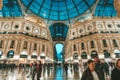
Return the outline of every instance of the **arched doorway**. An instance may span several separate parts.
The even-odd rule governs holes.
[[[87,59],[87,53],[86,52],[82,52],[81,57],[83,59]]]
[[[104,55],[104,58],[110,58],[110,53],[106,50],[103,51]]]
[[[74,53],[73,59],[78,59],[78,53]]]
[[[92,51],[91,54],[91,58],[99,57],[98,56],[97,51]]]
[[[1,57],[3,53],[4,52],[0,50],[0,59]]]
[[[28,55],[26,54],[29,54],[25,51],[22,51],[20,54],[19,64],[20,63],[24,64],[27,63],[27,59]]]
[[[30,62],[37,61],[37,53],[36,52],[32,52]]]
[[[55,23],[50,26],[49,27],[50,32],[54,44],[54,55],[53,56],[54,56],[54,60],[55,60],[55,62],[59,62],[60,61],[60,62],[64,62],[64,47],[66,46],[64,44],[66,40],[67,34],[68,33],[69,26],[63,23],[60,23],[58,22],[58,23]],[[61,47],[60,46],[61,46]],[[59,48],[58,48],[59,47]],[[60,51],[61,50],[61,51]],[[59,51],[60,51],[60,52]]]
[[[116,58],[120,58],[120,51],[117,49],[115,49],[114,52]]]
[[[74,53],[73,58],[75,63],[78,63],[79,61],[78,57],[78,53]]]
[[[14,56],[14,52],[15,51],[12,50],[8,51],[7,56],[7,58],[13,58]]]
[[[64,45],[60,43],[56,43],[58,44],[55,44],[55,52],[54,57],[55,55],[55,60],[58,62],[63,62],[64,60],[64,52],[63,51]]]

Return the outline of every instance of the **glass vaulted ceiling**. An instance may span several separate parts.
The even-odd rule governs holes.
[[[94,16],[99,17],[97,16],[104,17],[113,17],[117,15],[116,11],[114,7],[114,0],[100,0],[97,6],[95,11]]]
[[[53,41],[65,41],[66,39],[66,38],[68,31],[69,27],[65,24],[61,23],[56,23],[54,24],[49,27],[50,33],[52,37]]]
[[[17,0],[1,0],[3,1],[3,5],[1,10],[0,8],[0,16],[3,17],[18,17],[22,16],[22,14],[21,7],[19,5]]]
[[[91,8],[93,5],[97,0],[21,0],[22,3],[27,7],[25,11],[28,12],[26,11],[30,10],[37,15],[39,15],[39,16],[49,20],[57,20],[55,21],[68,20],[74,18],[82,14],[86,11],[89,10],[91,13]]]

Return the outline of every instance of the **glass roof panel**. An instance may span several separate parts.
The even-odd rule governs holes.
[[[95,11],[94,16],[107,17],[113,17],[117,15],[117,13],[114,7],[114,0],[100,0],[97,6]]]
[[[62,23],[56,23],[54,24],[49,27],[50,33],[52,37],[53,40],[55,40],[59,38],[62,38],[60,39],[65,40],[68,32],[68,26]]]
[[[3,0],[3,5],[1,10],[0,11],[0,17],[17,17],[22,16],[22,12],[17,0]],[[28,1],[29,1],[30,0],[28,0]]]
[[[79,16],[88,10],[91,9],[91,8],[96,1],[97,0],[48,0],[50,1],[46,0],[21,0],[21,1],[26,7],[26,11],[29,9],[34,13],[40,16],[41,17],[45,18],[49,20],[69,20],[75,17]],[[32,4],[32,8],[31,6]],[[37,10],[39,11],[36,11]]]

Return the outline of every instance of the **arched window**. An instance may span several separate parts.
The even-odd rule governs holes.
[[[15,41],[13,40],[12,39],[10,46],[10,48],[14,48]]]
[[[28,42],[26,41],[24,41],[23,49],[27,49]]]
[[[3,40],[0,40],[0,48],[4,47],[3,46]]]
[[[85,48],[84,43],[81,43],[81,50],[84,50]]]
[[[113,41],[113,45],[114,47],[118,47],[117,41],[115,39],[111,40]]]
[[[34,46],[34,50],[37,50],[37,44],[35,42]]]
[[[76,46],[77,45],[73,45],[73,50],[76,51],[77,51]]]
[[[94,48],[94,41],[90,41],[90,44],[91,48]]]
[[[105,39],[103,39],[102,42],[104,47],[107,47],[107,43]]]
[[[45,45],[42,45],[42,52],[46,51],[45,50]]]

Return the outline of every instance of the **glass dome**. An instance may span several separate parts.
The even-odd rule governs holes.
[[[114,7],[114,0],[100,0],[97,6],[95,11],[94,16],[99,17],[97,16],[104,17],[113,17],[117,15],[117,13]]]
[[[91,12],[92,11],[91,8],[93,5],[97,0],[21,0],[22,3],[26,6],[26,10],[25,11],[27,12],[29,10],[33,12],[34,14],[38,15],[43,18],[50,20],[54,20],[59,21],[68,20],[76,17],[82,14],[88,10]]]

